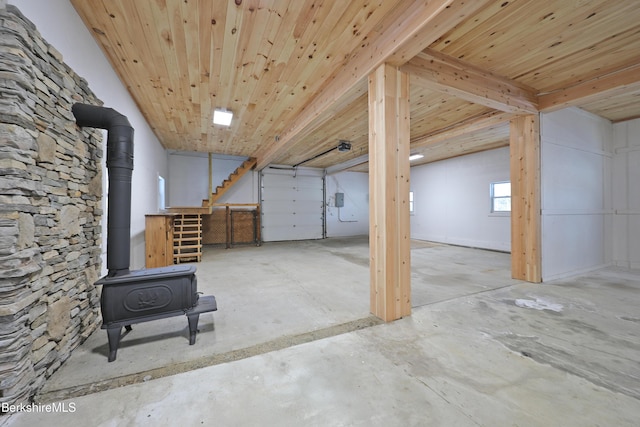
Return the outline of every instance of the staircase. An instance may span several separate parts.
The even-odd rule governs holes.
[[[257,163],[257,158],[249,158],[242,163],[235,171],[231,173],[227,179],[225,179],[221,185],[216,187],[216,190],[210,196],[209,200],[203,200],[203,206],[210,206],[214,203],[234,185],[243,176],[250,170],[254,168]]]

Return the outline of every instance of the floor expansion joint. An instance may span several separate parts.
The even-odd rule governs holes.
[[[335,336],[385,323],[374,315],[349,322],[295,335],[285,336],[266,342],[240,349],[212,355],[189,361],[174,364],[141,372],[91,383],[50,391],[35,396],[35,403],[43,404],[86,395],[120,387],[149,381],[153,379],[161,378],[215,365],[232,362],[318,340]]]

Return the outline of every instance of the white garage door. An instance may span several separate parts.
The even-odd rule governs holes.
[[[323,238],[323,178],[320,172],[310,171],[300,171],[296,172],[289,170],[267,169],[262,173],[262,241],[274,241],[318,239]]]

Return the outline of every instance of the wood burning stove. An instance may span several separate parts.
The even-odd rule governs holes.
[[[189,345],[195,344],[199,314],[218,310],[214,296],[199,296],[197,289],[196,268],[192,266],[175,266],[133,271],[129,271],[130,245],[131,179],[133,167],[133,130],[126,117],[112,109],[84,104],[73,104],[72,111],[79,126],[104,129],[108,130],[107,145],[107,166],[109,174],[109,195],[107,225],[107,262],[108,274],[97,281],[96,285],[102,285],[101,308],[103,320],[102,328],[107,330],[109,346],[108,362],[115,361],[123,327],[130,331],[132,324],[184,314],[188,317],[189,331]]]
[[[97,281],[95,285],[102,285],[101,306],[103,321],[102,329],[107,329],[109,345],[109,361],[115,360],[118,346],[121,336],[122,326],[131,331],[131,324],[149,321],[184,314],[188,317],[190,346],[195,344],[198,321],[201,313],[217,310],[215,298],[211,296],[199,297],[197,292],[196,267],[183,265],[133,271],[128,274],[112,277],[104,277]]]

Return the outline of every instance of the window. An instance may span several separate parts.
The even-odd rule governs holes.
[[[409,193],[409,210],[410,214],[414,214],[414,193],[415,192],[411,191]]]
[[[506,181],[507,182],[494,182],[490,184],[491,210],[492,213],[499,212],[511,212],[511,186],[510,182]]]
[[[158,175],[158,211],[160,212],[164,210],[165,208],[165,180],[162,176]]]

